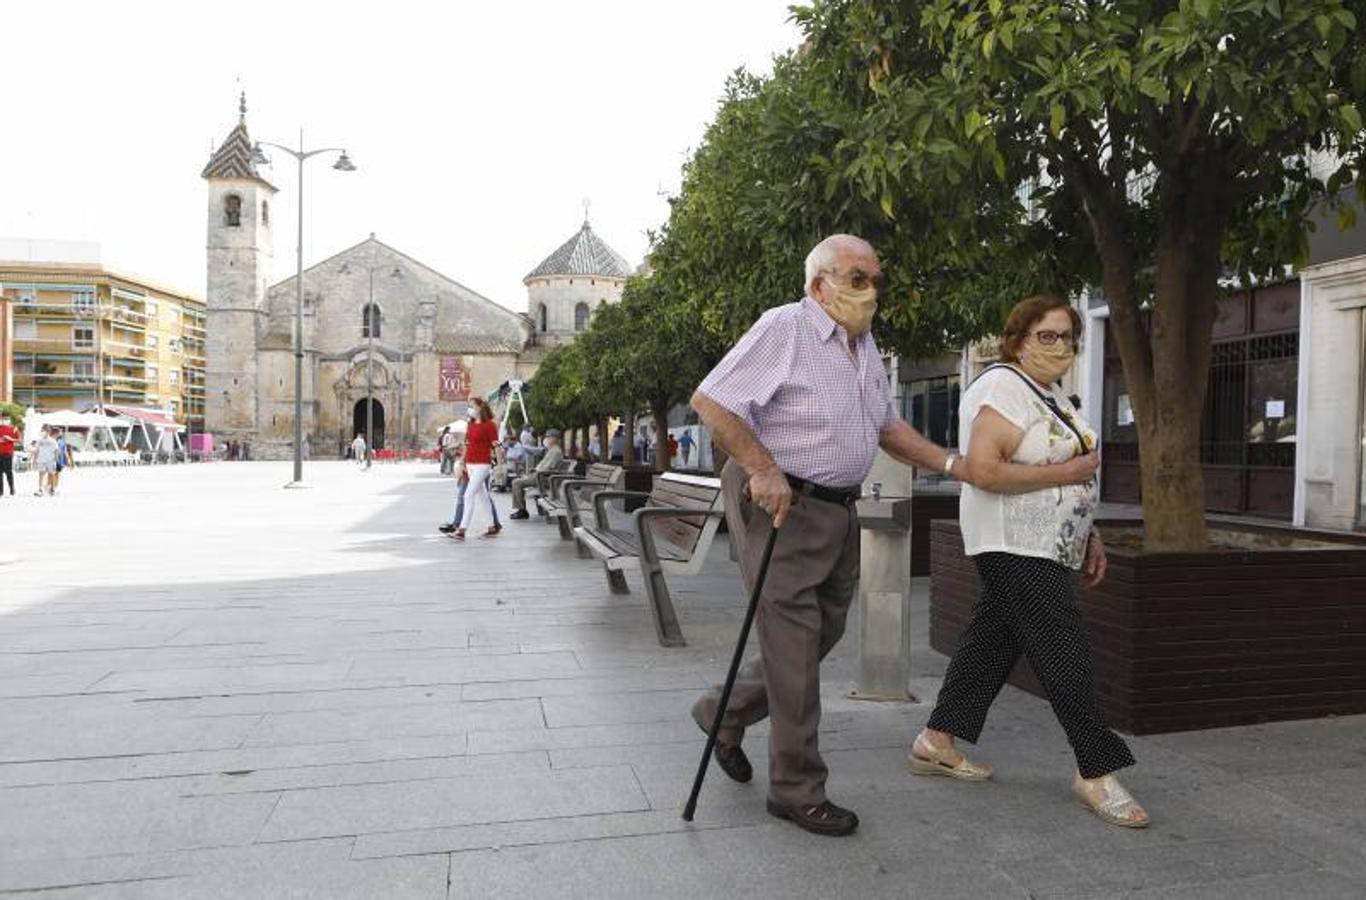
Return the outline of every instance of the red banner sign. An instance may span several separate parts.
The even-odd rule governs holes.
[[[461,359],[456,356],[443,356],[440,360],[440,380],[439,397],[441,401],[465,401],[469,399],[470,385],[470,372],[462,363]]]

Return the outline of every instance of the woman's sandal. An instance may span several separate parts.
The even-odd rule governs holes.
[[[1097,800],[1086,790],[1086,783],[1079,776],[1074,780],[1073,793],[1080,804],[1094,813],[1108,824],[1128,828],[1146,828],[1149,823],[1146,812],[1134,799],[1112,774],[1095,780],[1103,790],[1103,799]],[[1140,814],[1141,818],[1134,818],[1134,813]]]
[[[931,746],[917,737],[908,756],[910,770],[915,774],[924,775],[939,775],[965,781],[978,782],[989,780],[993,774],[992,767],[972,762],[964,755],[954,750],[941,750]]]
[[[502,529],[500,525],[491,525],[482,536],[486,538],[495,537],[499,535]]]
[[[451,539],[462,542],[466,540],[466,532],[464,528],[458,528],[446,535]]]

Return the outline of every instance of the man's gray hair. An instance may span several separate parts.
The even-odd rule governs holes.
[[[834,234],[825,238],[812,248],[805,259],[805,275],[804,290],[809,293],[813,280],[822,272],[831,270],[837,267],[838,260],[841,252],[850,249],[864,249],[874,253],[872,246],[865,240],[852,234]]]

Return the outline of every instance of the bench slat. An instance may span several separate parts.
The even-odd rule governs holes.
[[[657,487],[651,494],[653,505],[672,506],[687,509],[707,510],[713,508],[715,504],[715,497],[703,499],[677,494]]]
[[[687,484],[665,478],[661,478],[656,481],[654,490],[701,501],[710,504],[720,492],[719,488],[706,487]]]
[[[691,554],[701,536],[702,530],[701,525],[689,520],[661,517],[651,520],[649,524],[657,538],[657,546],[663,554],[665,547],[661,541],[677,547],[686,559]]]

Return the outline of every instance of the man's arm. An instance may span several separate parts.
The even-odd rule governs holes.
[[[925,438],[901,418],[897,417],[880,433],[879,444],[881,448],[900,462],[937,473],[943,473],[950,452]],[[966,481],[964,469],[960,461],[955,462],[952,475],[960,481]]]
[[[784,522],[792,500],[792,491],[784,473],[744,420],[728,410],[702,392],[697,390],[691,398],[691,404],[704,424],[710,429],[713,442],[719,445],[748,474],[750,499],[773,516],[775,527],[780,527]]]

